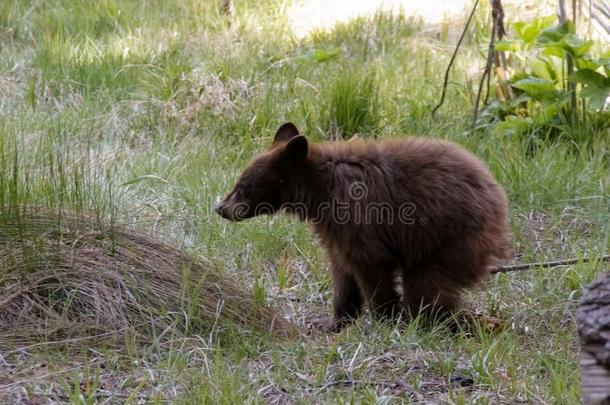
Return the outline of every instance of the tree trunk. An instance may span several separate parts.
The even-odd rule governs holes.
[[[583,403],[587,405],[610,404],[610,273],[606,273],[593,282],[585,289],[581,303],[577,319],[581,350],[580,357],[580,366]]]

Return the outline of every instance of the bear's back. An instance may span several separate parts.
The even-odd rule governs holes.
[[[428,138],[404,138],[378,141],[354,141],[323,144],[321,152],[328,163],[333,165],[332,194],[340,200],[350,202],[353,210],[359,210],[351,216],[359,220],[335,225],[338,229],[329,233],[339,236],[345,247],[368,243],[378,243],[406,253],[405,248],[410,249],[409,256],[430,251],[445,243],[468,237],[490,227],[498,234],[507,234],[507,200],[504,192],[481,160],[457,144]],[[391,210],[391,221],[374,222],[370,220],[371,213],[377,214],[382,203]]]

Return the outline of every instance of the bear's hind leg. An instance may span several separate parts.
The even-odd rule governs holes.
[[[413,265],[403,273],[403,303],[412,316],[416,316],[422,309],[425,315],[430,315],[434,318],[442,318],[452,314],[458,307],[460,303],[460,296],[463,289],[471,287],[487,274],[487,267],[490,261],[491,254],[487,252],[484,244],[471,239],[456,243]]]
[[[402,311],[400,303],[400,297],[397,291],[396,285],[397,283],[395,271],[393,269],[395,265],[388,263],[379,263],[379,264],[361,267],[355,274],[361,290],[366,299],[372,314],[381,318],[389,319],[399,316]]]
[[[427,319],[431,320],[444,318],[451,314],[459,305],[460,299],[460,294],[459,289],[443,280],[439,279],[435,274],[438,270],[440,264],[434,262],[423,265],[420,264],[418,268],[403,274],[403,305],[410,316],[414,318],[421,314]]]

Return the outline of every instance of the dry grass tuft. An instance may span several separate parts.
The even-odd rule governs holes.
[[[35,210],[24,214],[0,217],[0,348],[5,348],[61,340],[78,342],[87,337],[94,337],[96,342],[124,344],[127,336],[135,336],[138,341],[149,341],[169,331],[185,335],[207,333],[227,327],[246,330],[268,331],[277,336],[289,336],[293,330],[289,322],[268,306],[256,302],[253,294],[223,272],[152,237],[124,226],[104,224],[88,216],[56,214]]]

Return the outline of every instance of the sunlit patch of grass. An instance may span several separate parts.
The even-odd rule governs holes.
[[[411,17],[407,17],[401,13],[394,13],[383,11],[379,11],[370,17],[357,17],[346,23],[339,23],[331,30],[323,30],[313,31],[307,39],[317,45],[324,44],[344,47],[354,56],[365,59],[383,55],[388,52],[392,52],[391,48],[400,44],[421,28],[422,23]]]
[[[95,42],[90,38],[82,36],[77,39],[50,34],[44,38],[33,61],[33,67],[40,69],[42,85],[50,88],[53,94],[58,94],[64,86],[90,97],[106,92],[120,98],[143,96],[159,98],[165,100],[170,99],[176,92],[181,84],[185,74],[189,73],[191,68],[180,52],[181,42],[174,39],[157,36],[157,40],[168,41],[151,46],[141,40],[131,40],[118,37],[114,37],[106,42]],[[140,89],[145,89],[143,95]]]

